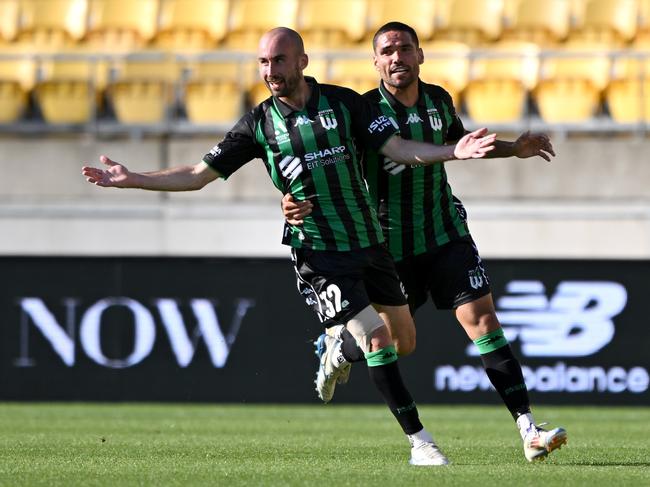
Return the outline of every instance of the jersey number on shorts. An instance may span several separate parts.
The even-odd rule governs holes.
[[[326,305],[325,315],[332,319],[342,308],[341,301],[341,292],[338,286],[334,284],[330,284],[325,291],[321,292],[320,295],[321,301]]]

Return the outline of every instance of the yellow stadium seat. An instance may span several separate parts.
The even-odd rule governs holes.
[[[436,31],[435,38],[459,41],[472,45],[476,45],[497,40],[501,36],[503,25],[504,5],[503,0],[450,0],[449,14],[445,25]]]
[[[368,18],[367,33],[365,37],[366,41],[371,41],[376,31],[383,25],[391,21],[397,21],[402,22],[414,28],[421,43],[431,39],[434,34],[437,3],[431,0],[410,0],[400,2],[393,0],[370,0],[368,6]]]
[[[472,80],[464,92],[464,98],[470,118],[474,121],[480,123],[488,123],[511,122],[519,120],[523,117],[527,98],[526,89],[520,81],[513,79],[488,79]]]
[[[540,76],[545,79],[588,79],[598,91],[602,91],[609,84],[611,65],[611,61],[609,57],[609,46],[601,43],[594,43],[572,42],[564,45],[562,50],[557,51],[557,55],[553,53],[543,55],[541,61]]]
[[[90,48],[114,52],[142,48],[152,39],[156,31],[158,8],[158,0],[89,0],[90,4],[87,43]]]
[[[107,76],[107,67],[105,62],[97,62],[87,59],[67,57],[69,58],[56,58],[43,61],[40,68],[42,81],[38,82],[35,88],[35,95],[45,120],[52,124],[76,124],[89,122],[93,117],[96,110],[100,103]]]
[[[466,44],[450,41],[438,41],[424,46],[424,64],[420,65],[420,78],[424,81],[428,83],[439,85],[449,92],[455,104],[458,108],[460,100],[460,94],[465,88],[469,80],[469,74],[470,62],[469,58],[470,52],[470,48]]]
[[[625,79],[613,80],[608,87],[606,91],[606,99],[612,119],[620,123],[637,123],[641,122],[650,123],[650,78],[642,80],[636,79]]]
[[[18,39],[20,43],[27,44],[40,51],[47,50],[59,50],[66,47],[72,47],[86,34],[87,14],[87,0],[21,0],[20,4],[21,12],[21,25]]]
[[[525,40],[542,45],[550,45],[566,40],[571,27],[571,15],[570,4],[565,0],[521,0],[511,26],[504,33],[504,38]]]
[[[336,58],[331,61],[330,68],[330,78],[329,82],[350,88],[362,94],[370,90],[378,87],[380,77],[374,66],[371,58],[368,56],[363,58]]]
[[[159,28],[155,41],[157,47],[176,50],[206,50],[213,49],[226,35],[228,28],[229,0],[192,0],[190,9],[187,0],[163,0],[161,4]]]
[[[28,58],[0,58],[0,123],[10,123],[19,119],[24,113],[28,105],[29,94],[35,83],[36,69],[34,61]]]
[[[475,58],[471,66],[472,78],[465,89],[464,96],[470,117],[478,122],[498,122],[515,121],[521,119],[524,113],[527,99],[527,93],[536,86],[539,66],[539,48],[534,44],[519,42],[497,43],[492,49],[485,51],[483,55]]]
[[[634,41],[635,45],[650,47],[650,0],[639,0],[639,5],[638,28]]]
[[[589,79],[581,78],[566,78],[564,79],[549,79],[540,81],[534,92],[534,97],[538,107],[540,115],[544,121],[551,123],[575,123],[587,121],[595,115],[599,107],[600,97],[600,92]]]
[[[5,0],[0,2],[0,42],[8,42],[14,40],[17,34],[18,28],[18,15],[19,9],[18,0]]]
[[[572,38],[588,40],[621,45],[630,41],[635,37],[637,29],[638,5],[637,0],[589,0],[586,6],[584,20],[581,29],[571,34]]]
[[[230,26],[225,42],[226,46],[232,49],[256,51],[260,37],[266,32],[274,27],[283,26],[296,29],[299,0],[237,0],[231,3]]]
[[[172,107],[175,101],[175,88],[182,75],[182,65],[176,62],[174,58],[170,56],[162,57],[150,57],[137,55],[118,62],[113,66],[117,74],[116,80],[111,82],[108,87],[108,92],[117,118],[120,122],[130,124],[153,124],[163,122],[167,117],[168,110]]]
[[[306,45],[307,53],[318,49],[347,48],[351,47],[363,39],[366,31],[367,6],[367,0],[301,0],[299,14],[298,26]]]
[[[571,29],[579,30],[584,24],[586,7],[588,0],[567,0],[568,2],[571,14]]]

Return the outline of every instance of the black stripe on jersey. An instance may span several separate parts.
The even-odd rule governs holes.
[[[445,243],[451,240],[458,238],[458,232],[452,219],[450,211],[445,211],[441,209],[448,209],[454,205],[447,190],[448,185],[445,171],[441,171],[441,175],[437,190],[440,194],[440,200],[443,228],[444,234],[437,235],[439,242],[441,238],[445,239],[440,243]],[[442,120],[443,127],[442,125],[443,134],[446,136],[448,128],[447,117],[444,115],[449,112],[444,105],[443,99],[437,98],[433,102]]]
[[[320,221],[327,222],[327,220],[323,213],[323,210],[319,203],[319,199],[316,195],[316,188],[312,178],[311,171],[302,171],[298,177],[301,181],[302,185],[305,189],[305,198],[310,198],[313,205],[311,216]],[[318,227],[321,235],[321,239],[325,244],[325,250],[337,250],[336,238],[332,229],[327,223]],[[296,130],[295,136],[291,132],[290,141],[294,153],[303,154],[307,152],[302,138]],[[309,246],[311,247],[311,241]]]
[[[402,199],[410,198],[411,200],[408,204],[401,205],[401,222],[408,222],[409,227],[413,228],[413,201],[412,201],[414,179],[413,176],[413,169],[407,166],[401,173],[400,185],[401,187],[400,191]],[[407,249],[412,249],[414,241],[413,231],[401,231],[402,253]],[[413,136],[410,125],[404,124],[400,129],[405,139],[412,139]],[[408,117],[407,112],[402,106],[399,106],[396,111],[399,120],[404,120]]]
[[[359,241],[358,233],[348,206],[345,204],[346,198],[343,193],[342,186],[335,163],[324,167],[324,171],[331,199],[340,203],[336,205],[337,212],[345,231],[349,237],[349,241]],[[308,111],[309,118],[317,121],[312,126],[315,142],[319,150],[323,150],[331,148],[331,144],[329,140],[327,131],[322,125],[319,120],[318,109]],[[328,104],[334,111],[337,120],[343,121],[343,114],[340,110],[338,104],[331,104],[328,98]],[[342,144],[344,140],[344,134],[341,134],[343,123],[339,123],[337,129],[331,129],[338,132],[338,136]],[[354,163],[352,158],[354,154],[350,154],[350,165]]]

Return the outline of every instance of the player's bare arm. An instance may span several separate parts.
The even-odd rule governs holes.
[[[411,165],[431,164],[456,159],[484,158],[488,153],[494,149],[494,142],[497,134],[487,134],[487,128],[482,128],[465,135],[453,146],[437,145],[403,139],[398,136],[394,136],[381,148],[381,153],[395,162]]]
[[[207,184],[219,177],[219,173],[203,162],[194,165],[180,166],[157,171],[145,172],[140,173],[129,171],[125,165],[111,160],[106,156],[102,155],[99,160],[107,167],[103,168],[88,166],[82,167],[82,174],[89,183],[103,187],[134,188],[158,191],[189,191],[201,189]]]
[[[510,142],[498,140],[495,141],[495,149],[486,156],[488,158],[514,157],[523,158],[528,158],[538,156],[549,162],[556,155],[548,135],[541,133],[532,133],[528,131],[521,134],[514,142]]]

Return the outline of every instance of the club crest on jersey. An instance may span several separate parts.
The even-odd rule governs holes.
[[[306,125],[311,125],[314,121],[308,118],[308,116],[304,115],[298,115],[296,118],[294,126],[295,127]]]
[[[276,126],[275,133],[277,143],[283,143],[289,140],[289,136],[288,131],[284,123],[280,121],[279,121],[274,125]]]
[[[406,122],[406,124],[410,124],[419,123],[423,122],[423,121],[419,116],[417,113],[410,113]]]
[[[318,114],[321,124],[326,130],[330,130],[334,129],[338,126],[338,122],[336,118],[332,109],[328,109],[326,110],[322,110],[318,112]]]
[[[441,130],[443,125],[442,122],[440,115],[436,108],[430,108],[432,109],[427,109],[427,112],[429,116],[430,125],[432,129],[437,131]]]

